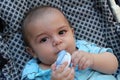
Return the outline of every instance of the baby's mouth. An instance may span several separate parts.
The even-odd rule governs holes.
[[[56,55],[57,54],[58,55],[61,50],[57,51]]]

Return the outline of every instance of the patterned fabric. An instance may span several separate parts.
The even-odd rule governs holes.
[[[24,65],[31,57],[25,50],[24,45],[21,34],[21,23],[24,17],[26,12],[30,9],[36,6],[43,5],[48,5],[60,8],[63,11],[73,27],[74,27],[75,31],[75,37],[78,39],[83,39],[97,44],[98,45],[105,47],[109,47],[113,49],[114,53],[117,57],[119,60],[120,58],[120,36],[118,36],[120,31],[120,23],[116,22],[111,11],[107,1],[109,0],[0,0],[0,18],[1,18],[5,21],[7,25],[2,33],[0,33],[0,54],[9,60],[2,70],[2,71],[0,75],[3,75],[6,77],[4,79],[0,76],[0,80],[15,80],[19,80],[21,76],[21,70],[22,70]],[[118,70],[117,73],[120,73],[120,70]]]

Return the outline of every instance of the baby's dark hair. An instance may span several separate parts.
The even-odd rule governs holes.
[[[52,9],[56,10],[62,13],[60,14],[63,14],[63,15],[68,22],[69,26],[70,25],[69,21],[67,19],[62,11],[58,8],[50,6],[39,6],[37,7],[36,7],[32,9],[29,11],[28,12],[25,17],[23,21],[22,22],[22,31],[23,39],[25,43],[26,46],[30,46],[29,41],[27,37],[28,33],[27,35],[26,28],[27,28],[29,23],[33,21],[38,17],[36,16],[41,16],[46,14],[44,13],[48,13],[49,15],[48,10],[50,13]]]

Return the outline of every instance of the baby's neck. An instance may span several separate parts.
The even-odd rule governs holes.
[[[45,69],[50,69],[50,65],[46,65],[46,64],[41,63],[38,65],[42,68],[40,69],[47,70]]]

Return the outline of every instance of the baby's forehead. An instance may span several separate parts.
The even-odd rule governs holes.
[[[36,22],[40,20],[47,19],[46,15],[47,16],[53,16],[53,18],[55,18],[54,15],[57,15],[62,17],[60,18],[64,18],[65,22],[67,22],[69,24],[68,20],[67,19],[64,15],[60,10],[56,8],[50,8],[52,7],[48,8],[39,8],[35,10],[32,11],[28,16],[26,20],[25,24],[27,28],[32,25],[36,24]]]

